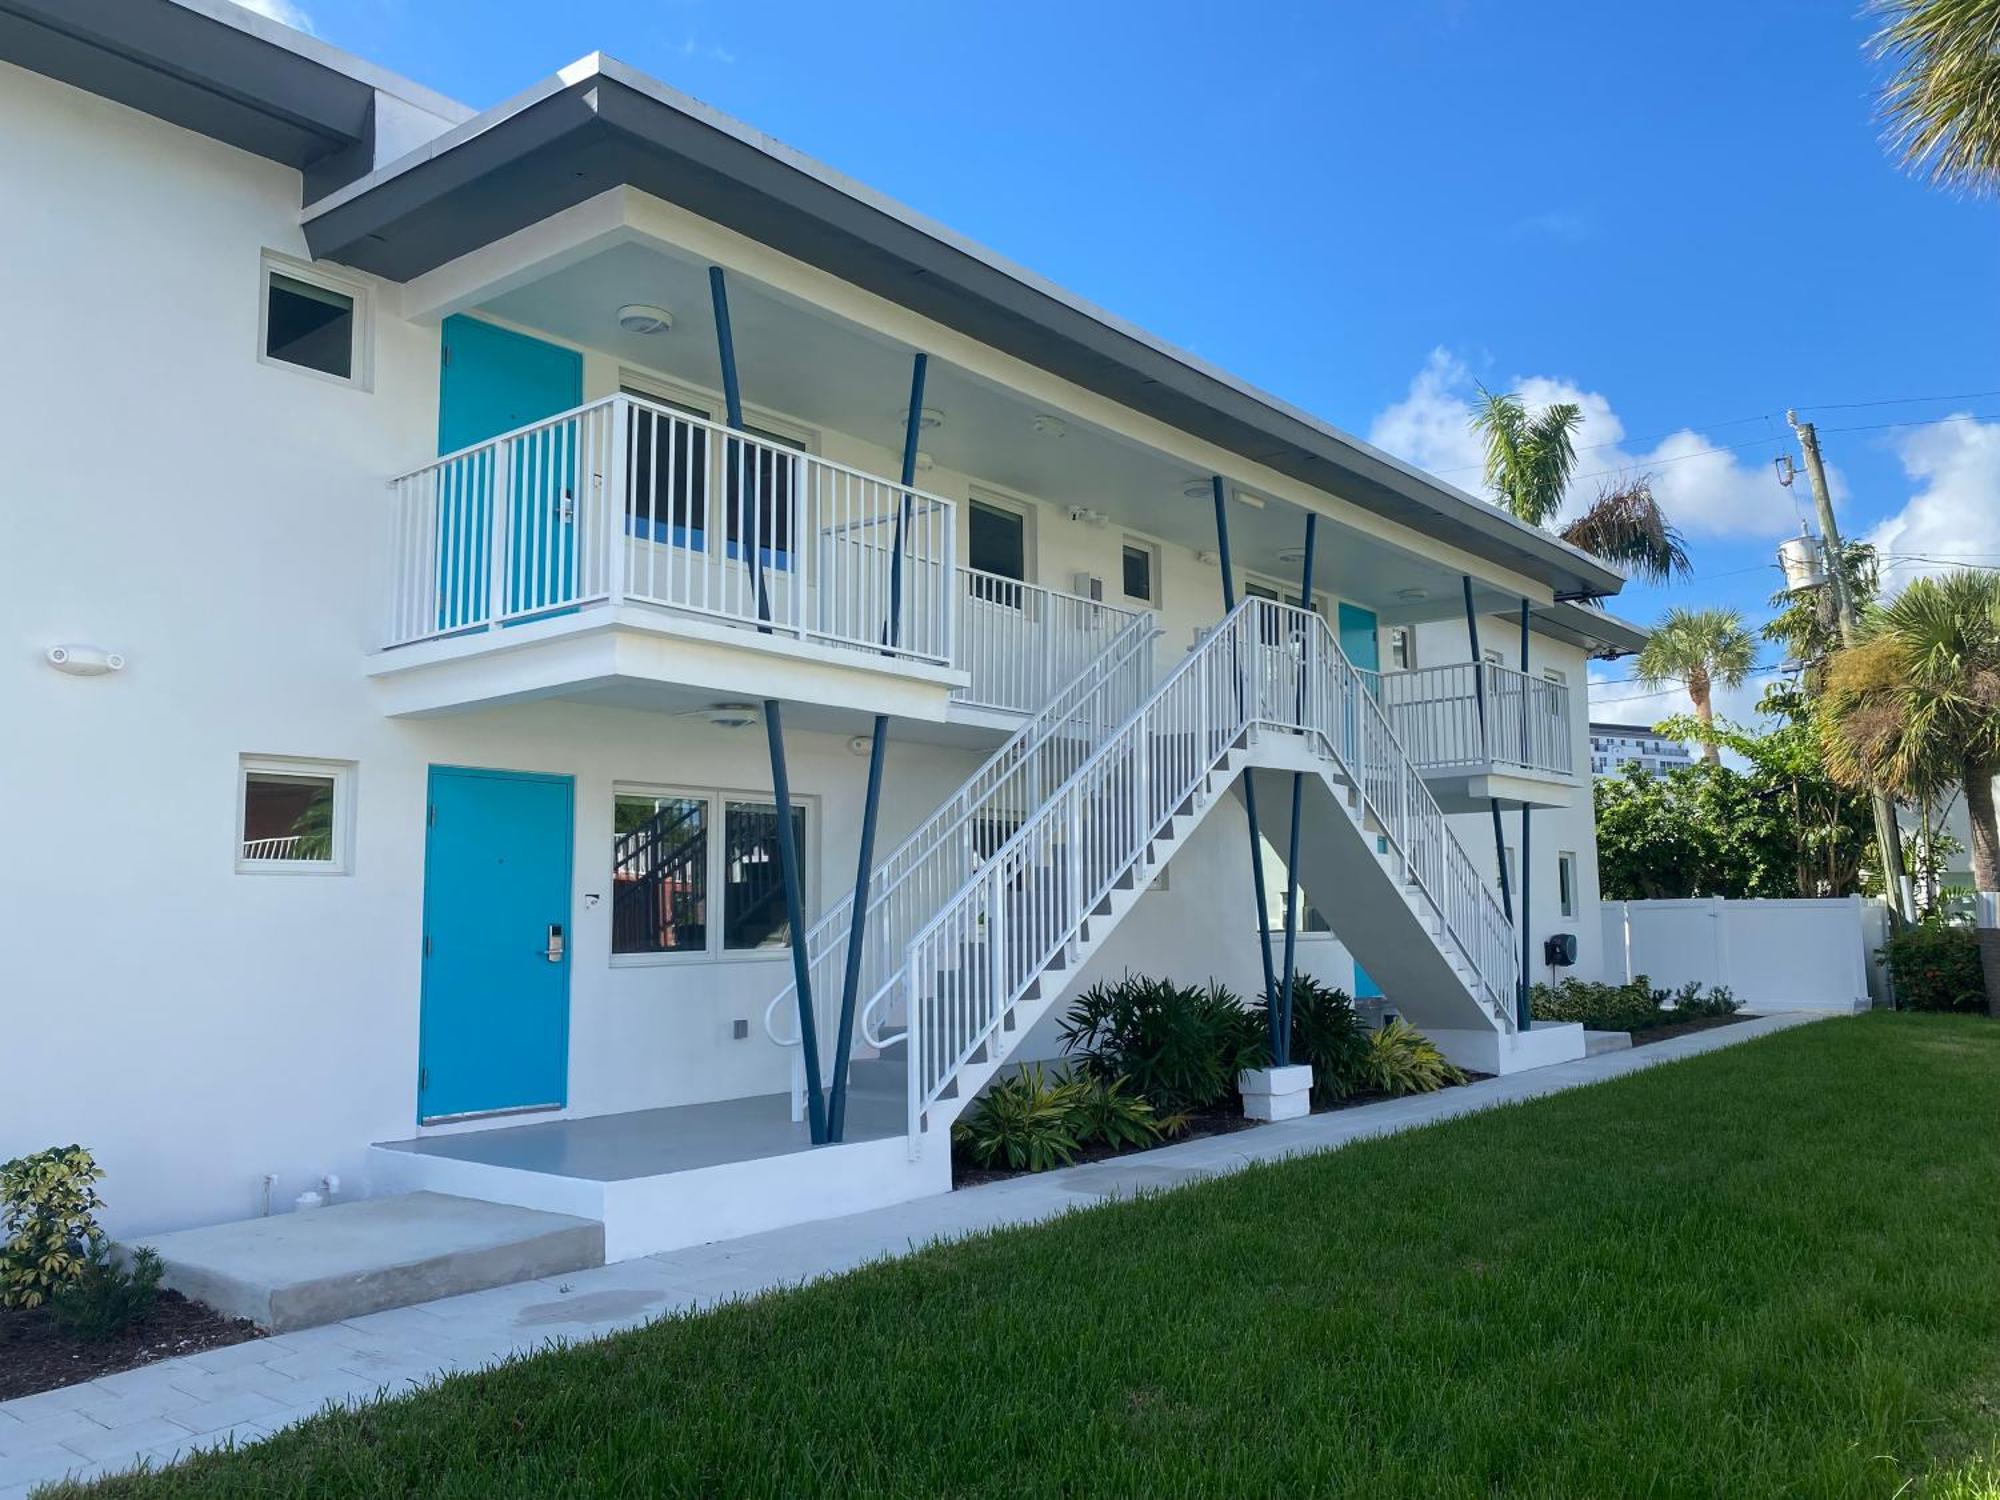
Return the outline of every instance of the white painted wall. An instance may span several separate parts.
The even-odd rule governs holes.
[[[572,915],[570,1112],[584,1114],[776,1091],[786,1084],[789,1056],[763,1039],[761,1012],[789,975],[782,957],[614,968],[609,952],[608,869],[614,782],[768,791],[763,738],[660,715],[548,702],[421,720],[387,719],[363,667],[380,625],[375,580],[386,480],[435,451],[438,331],[402,321],[387,287],[372,300],[372,382],[360,390],[256,359],[260,252],[303,256],[297,174],[35,75],[0,64],[0,193],[10,224],[0,243],[0,405],[10,429],[0,641],[1,908],[10,938],[0,964],[10,1043],[0,1093],[0,1157],[76,1139],[99,1153],[114,1233],[143,1233],[255,1213],[269,1171],[281,1205],[331,1171],[354,1193],[369,1189],[368,1143],[410,1135],[415,1121],[423,811],[428,765],[465,764],[564,774],[575,778],[578,850]],[[1167,891],[1141,907],[1096,964],[1106,974],[1139,967],[1256,989],[1257,966],[1241,822],[1224,812],[1174,862]],[[302,877],[236,871],[237,764],[244,753],[350,761],[356,766],[353,873]],[[851,880],[865,766],[840,735],[790,735],[792,786],[813,804],[818,899]],[[892,750],[881,848],[891,846],[976,765],[977,755],[898,741]],[[1045,508],[1031,531],[1037,580],[1060,587],[1085,568],[1117,587],[1120,529],[1082,527]],[[1165,665],[1220,611],[1220,577],[1185,548],[1162,547]],[[123,652],[130,665],[115,677],[64,677],[40,660],[47,645],[82,640]],[[821,433],[824,453],[882,473],[896,456],[839,433]],[[1337,942],[1306,941],[1310,970],[1352,982]],[[616,365],[595,354],[586,363],[588,396],[615,385]],[[973,477],[936,471],[926,487],[963,498]],[[1537,850],[1590,845],[1538,833]]]

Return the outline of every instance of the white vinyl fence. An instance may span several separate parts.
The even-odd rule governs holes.
[[[1832,1010],[1848,1013],[1870,1006],[1874,949],[1882,943],[1882,903],[1854,898],[1779,900],[1703,898],[1602,903],[1606,979],[1617,984],[1644,973],[1656,988],[1676,988],[1691,981],[1729,987],[1749,1011]]]

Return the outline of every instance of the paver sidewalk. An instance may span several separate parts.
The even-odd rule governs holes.
[[[326,1406],[407,1391],[440,1375],[477,1369],[559,1339],[587,1339],[641,1324],[665,1313],[704,1309],[726,1300],[814,1279],[982,1230],[1031,1223],[1095,1202],[1233,1172],[1243,1167],[1547,1095],[1738,1043],[1823,1017],[1790,1012],[1434,1094],[1385,1102],[1160,1148],[1139,1155],[986,1185],[897,1206],[407,1307],[165,1361],[77,1385],[0,1403],[0,1500],[21,1500],[37,1483],[120,1471],[143,1461],[162,1463],[226,1441],[253,1442]]]

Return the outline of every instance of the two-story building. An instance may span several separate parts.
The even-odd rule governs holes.
[[[114,1229],[140,1233],[248,1216],[335,1177],[340,1198],[418,1186],[601,1217],[614,1257],[947,1188],[949,1123],[987,1078],[1031,1047],[1078,984],[1129,969],[1262,991],[1257,880],[1271,926],[1285,920],[1290,798],[1301,795],[1301,962],[1424,1026],[1466,1065],[1493,1072],[1571,1056],[1581,1039],[1522,1027],[1515,988],[1551,933],[1574,932],[1589,975],[1598,934],[1584,702],[1586,660],[1637,648],[1641,635],[1592,606],[1622,584],[1606,565],[1180,351],[861,185],[607,57],[589,56],[481,113],[218,0],[0,0],[1,406],[8,418],[0,795],[8,1000],[0,1156],[77,1139],[99,1154]],[[811,1147],[805,1080],[852,1079],[841,1142]]]

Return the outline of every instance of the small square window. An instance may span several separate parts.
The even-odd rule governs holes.
[[[704,797],[620,793],[616,796],[612,864],[613,954],[655,954],[704,953],[708,945],[709,801]]]
[[[282,873],[345,873],[349,866],[352,766],[344,763],[245,758],[241,761],[237,865],[240,871]]]
[[[1149,603],[1155,602],[1155,550],[1144,543],[1126,542],[1122,549],[1122,584],[1124,594],[1129,598]]]
[[[265,361],[305,370],[342,383],[363,386],[367,383],[365,331],[366,307],[363,288],[275,254],[266,254],[262,273],[259,356]]]
[[[1412,630],[1407,627],[1392,627],[1386,632],[1390,670],[1399,671],[1413,670],[1415,666],[1414,640]]]

